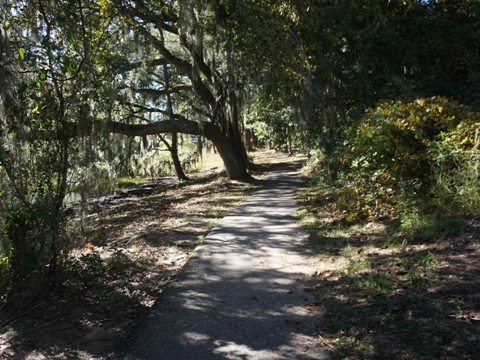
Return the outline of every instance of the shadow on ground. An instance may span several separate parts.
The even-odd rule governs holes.
[[[318,198],[317,204],[305,202],[308,206],[317,205],[313,210],[317,222],[310,224],[310,239],[317,258],[314,292],[318,311],[323,314],[322,323],[318,330],[337,351],[334,355],[334,359],[463,359],[477,359],[480,355],[480,287],[477,280],[480,275],[479,257],[480,253],[480,222],[476,219],[444,218],[430,218],[412,231],[402,231],[397,220],[363,222],[345,221],[328,206],[334,197]]]
[[[286,167],[273,173],[264,180],[265,187],[220,221],[191,257],[178,280],[167,288],[143,322],[134,337],[117,359],[325,359],[329,354],[316,342],[320,320],[313,304],[315,300],[310,291],[312,282],[305,234],[297,228],[295,215],[296,203],[294,199],[300,180],[294,171],[295,167]]]

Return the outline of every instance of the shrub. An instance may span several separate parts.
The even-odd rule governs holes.
[[[431,151],[434,162],[434,175],[435,183],[431,190],[432,202],[436,207],[439,212],[449,214],[478,215],[480,212],[480,139],[478,118],[472,116],[467,120],[460,123],[457,127],[451,131],[440,135],[437,142],[433,144]]]
[[[419,99],[409,103],[391,101],[379,104],[376,108],[368,110],[360,120],[345,131],[343,143],[337,148],[334,160],[342,190],[340,192],[340,205],[353,216],[370,215],[380,216],[387,213],[402,211],[403,207],[425,208],[425,205],[433,204],[438,205],[438,201],[432,201],[437,196],[433,191],[448,170],[449,177],[462,175],[466,164],[465,151],[476,151],[475,139],[471,134],[479,117],[468,107],[443,97],[434,97],[427,99]]]

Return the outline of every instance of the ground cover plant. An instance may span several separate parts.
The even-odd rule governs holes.
[[[335,359],[476,359],[480,353],[480,288],[477,280],[480,273],[480,220],[455,217],[442,217],[422,216],[413,214],[396,219],[346,221],[344,213],[336,210],[334,205],[338,194],[316,187],[305,187],[301,196],[304,205],[301,211],[304,226],[309,230],[317,259],[314,277],[319,280],[315,290],[318,310],[324,315],[319,323],[319,346],[329,346]]]
[[[343,131],[341,144],[337,148],[334,155],[321,165],[325,168],[331,169],[334,173],[337,185],[342,187],[338,201],[340,206],[349,213],[350,217],[386,216],[403,211],[439,211],[467,215],[480,209],[475,189],[478,189],[478,150],[479,140],[478,131],[479,115],[474,109],[444,97],[418,98],[412,102],[394,101],[386,101],[369,110],[357,121]]]

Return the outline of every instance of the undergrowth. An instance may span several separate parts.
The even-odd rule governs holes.
[[[339,187],[337,203],[338,208],[348,213],[349,218],[360,218],[389,216],[411,211],[459,215],[480,214],[480,198],[478,194],[480,174],[479,130],[480,116],[473,109],[441,96],[425,99],[419,99],[409,103],[397,102],[389,102],[381,103],[366,112],[363,117],[343,131],[341,140],[334,154],[328,158],[317,155],[315,174],[321,181],[329,180]]]
[[[357,122],[345,130],[343,140],[332,157],[328,158],[321,154],[313,154],[309,166],[311,181],[300,194],[303,205],[300,212],[304,226],[308,232],[318,260],[315,270],[317,306],[324,316],[320,328],[319,343],[334,349],[333,359],[475,359],[480,357],[480,288],[477,284],[479,243],[477,227],[480,210],[479,115],[470,108],[441,96],[407,103],[385,102],[370,110]]]
[[[464,251],[461,247],[466,230],[465,219],[458,217],[438,217],[413,214],[405,214],[393,219],[386,218],[381,221],[347,220],[344,213],[334,210],[336,194],[312,185],[304,189],[301,195],[303,202],[300,212],[305,228],[310,232],[310,238],[318,260],[314,276],[318,281],[315,290],[318,308],[323,315],[320,327],[319,345],[334,348],[333,359],[386,359],[390,358],[413,359],[427,359],[450,358],[474,359],[480,349],[480,343],[476,336],[472,341],[472,333],[480,334],[476,321],[464,315],[471,313],[478,314],[480,294],[472,273],[471,283],[457,281],[456,265],[461,268],[462,264],[448,264],[445,253],[457,240],[460,248],[455,247],[460,254]]]

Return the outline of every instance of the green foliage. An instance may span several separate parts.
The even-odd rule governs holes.
[[[70,268],[71,270],[76,271],[86,277],[95,277],[100,275],[105,271],[104,263],[99,254],[95,253],[88,253],[80,256],[78,260],[74,260]]]
[[[424,243],[429,241],[434,238],[453,236],[461,234],[465,231],[465,220],[456,216],[443,216],[439,217],[430,215],[422,215],[412,212],[408,212],[406,213],[400,214],[400,228],[404,233],[404,241],[411,243]]]
[[[339,212],[332,211],[331,207],[335,200],[330,187],[326,193],[325,188],[312,184],[299,195],[304,208],[301,214],[302,221],[309,233],[319,260],[314,276],[319,280],[313,290],[320,311],[328,315],[319,327],[325,337],[320,342],[330,341],[340,353],[336,358],[381,359],[394,358],[399,354],[407,358],[429,358],[441,356],[450,346],[465,350],[466,357],[476,357],[475,349],[465,340],[458,322],[450,321],[453,313],[462,313],[478,304],[478,296],[472,295],[472,287],[475,283],[474,276],[463,286],[450,278],[462,273],[456,257],[452,260],[450,251],[454,246],[453,255],[470,247],[463,243],[468,236],[458,236],[465,231],[465,220],[459,217],[441,217],[406,212],[399,215],[400,221],[388,219],[384,221],[345,221]],[[451,265],[460,271],[452,270],[448,279],[444,277],[444,270]],[[455,296],[445,296],[445,292],[437,289],[451,289]],[[456,309],[455,298],[460,299],[462,310]],[[395,335],[384,337],[386,333]],[[465,324],[467,330],[470,324]]]
[[[256,145],[271,148],[280,149],[288,147],[288,130],[292,131],[294,136],[290,139],[295,147],[300,147],[304,135],[294,130],[298,127],[296,123],[293,108],[287,104],[279,102],[271,97],[267,100],[257,94],[247,101],[246,112],[247,126],[253,129],[256,140]]]
[[[338,128],[355,120],[366,108],[371,107],[383,99],[402,99],[408,102],[414,99],[440,95],[450,97],[476,107],[480,104],[479,87],[480,43],[477,30],[480,12],[480,3],[476,1],[386,1],[382,0],[296,1],[273,0],[268,2],[250,1],[234,2],[228,5],[232,40],[240,51],[243,66],[255,73],[251,77],[266,90],[265,101],[271,94],[294,107],[296,117],[308,130],[312,147],[320,134],[319,148],[329,155],[335,146]]]
[[[122,250],[118,249],[117,249],[107,262],[107,267],[109,271],[116,272],[124,270],[130,263],[130,261],[128,257]]]
[[[475,202],[475,182],[479,178],[474,171],[475,166],[471,161],[477,154],[477,127],[478,115],[468,107],[443,97],[435,97],[407,103],[396,101],[382,103],[366,112],[359,122],[345,130],[345,137],[342,145],[338,147],[334,158],[329,161],[338,173],[339,181],[343,187],[340,193],[340,203],[354,217],[360,215],[367,216],[372,215],[379,216],[408,209],[425,210],[426,206],[450,203],[453,198],[468,194],[469,201]],[[444,188],[442,192],[433,191],[440,187]],[[467,173],[468,168],[475,173]],[[455,205],[456,210],[463,205]],[[463,203],[458,199],[457,204]]]
[[[88,253],[86,254],[82,254],[79,258],[70,259],[64,264],[63,271],[63,285],[70,289],[74,293],[78,291],[82,291],[86,289],[94,283],[96,278],[103,274],[106,268],[104,261],[103,261],[98,253]]]
[[[441,134],[432,151],[434,155],[434,173],[435,183],[431,190],[433,198],[433,203],[441,213],[458,214],[480,214],[480,151],[479,124],[480,118],[477,116],[461,123],[454,129],[447,133]]]
[[[80,3],[65,2],[61,4],[39,3],[28,3],[20,4],[8,1],[1,10],[2,17],[9,18],[8,49],[3,46],[5,33],[0,35],[2,85],[0,89],[0,128],[9,130],[0,132],[0,187],[4,190],[0,194],[0,270],[7,294],[17,297],[34,298],[31,294],[53,283],[62,264],[62,255],[68,247],[69,242],[65,235],[65,218],[63,214],[63,203],[71,177],[71,164],[79,161],[83,141],[73,140],[74,135],[85,135],[90,133],[92,125],[90,94],[96,92],[86,85],[91,84],[92,78],[87,78],[86,65],[90,61],[86,39],[82,42],[73,41],[78,34],[84,34],[86,24]]]

